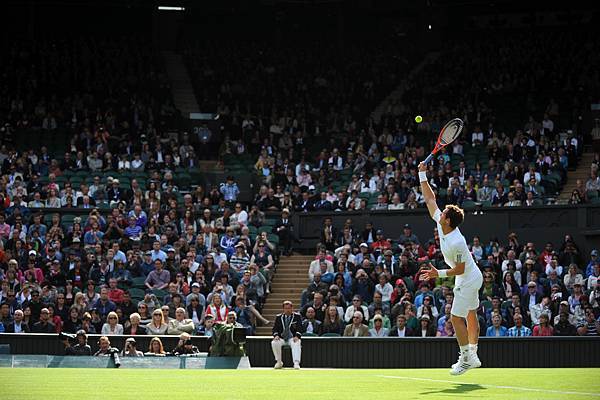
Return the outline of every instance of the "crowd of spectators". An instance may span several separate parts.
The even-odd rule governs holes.
[[[8,48],[0,85],[0,117],[3,129],[0,146],[0,328],[6,331],[114,333],[212,335],[212,326],[235,310],[238,322],[252,334],[257,323],[270,324],[260,313],[281,253],[289,254],[297,238],[289,217],[292,212],[416,208],[422,204],[415,163],[426,155],[429,138],[449,116],[461,115],[469,125],[467,135],[438,157],[430,172],[441,205],[476,201],[501,206],[533,205],[545,199],[545,176],[555,174],[561,182],[567,169],[574,165],[582,148],[581,133],[565,122],[563,109],[576,110],[576,104],[548,101],[544,116],[534,110],[524,126],[496,130],[496,114],[480,95],[491,90],[480,82],[462,93],[459,102],[446,101],[434,92],[443,86],[445,95],[458,92],[449,82],[465,82],[460,62],[447,66],[447,82],[439,82],[441,63],[437,60],[416,77],[423,91],[392,105],[379,122],[368,116],[385,94],[403,79],[412,64],[394,44],[374,46],[359,42],[345,49],[346,64],[332,61],[338,56],[328,45],[276,51],[243,42],[208,46],[204,56],[191,46],[186,55],[191,72],[206,94],[199,102],[216,107],[225,133],[223,156],[257,155],[255,169],[263,183],[251,204],[239,203],[240,189],[232,175],[218,186],[182,185],[177,174],[198,164],[193,138],[176,130],[177,116],[160,62],[149,46],[131,37],[122,41],[79,39]],[[423,245],[410,231],[394,246],[372,225],[357,232],[350,222],[338,231],[325,221],[319,255],[311,267],[311,284],[304,296],[303,311],[309,333],[321,322],[324,333],[364,333],[367,322],[377,336],[403,318],[410,329],[434,332],[442,320],[441,336],[452,331],[443,317],[451,297],[451,282],[418,282],[414,275],[422,262],[441,259],[435,238]],[[505,324],[513,325],[514,308],[521,304],[524,325],[531,325],[530,305],[527,286],[533,281],[542,293],[551,296],[552,260],[539,259],[530,270],[525,258],[512,266],[510,248],[521,258],[524,251],[513,238],[504,247],[493,241],[488,245],[472,243],[482,265],[504,291],[483,287],[486,301],[512,301],[499,313]],[[567,240],[557,253],[563,270],[556,279],[566,276],[560,291],[581,334],[586,295],[596,315],[598,289],[592,285],[584,295],[564,269],[583,269],[583,259],[571,259],[575,245]],[[473,69],[483,76],[489,69],[490,50],[472,45]],[[521,85],[508,85],[510,79],[488,86],[509,95]],[[502,51],[508,59],[520,56],[530,41]],[[531,77],[531,72],[520,62],[509,78]],[[268,226],[265,212],[281,211],[281,219]],[[591,82],[566,76],[566,82],[585,89]],[[599,274],[591,265],[583,283],[588,284]],[[420,126],[411,121],[418,108],[426,119]],[[535,37],[547,47],[560,50],[553,40]],[[483,306],[482,326],[487,328],[490,307]],[[60,137],[66,138],[67,150],[58,155]],[[505,276],[513,276],[517,286],[506,285]],[[594,171],[586,186],[599,183]],[[533,86],[528,93],[537,100],[538,90]]]
[[[357,109],[342,118],[325,118],[308,114],[297,117],[286,108],[286,101],[295,101],[298,97],[281,95],[274,89],[259,93],[248,88],[243,94],[264,106],[251,113],[237,110],[237,124],[224,151],[235,156],[249,153],[255,156],[255,172],[264,184],[256,201],[261,210],[289,208],[297,211],[330,210],[398,209],[419,207],[423,204],[416,172],[416,165],[432,147],[434,135],[446,121],[459,115],[468,125],[460,139],[439,154],[430,168],[431,182],[441,206],[447,203],[470,206],[477,202],[487,206],[529,206],[553,203],[565,180],[567,171],[576,167],[584,146],[581,117],[588,94],[597,90],[597,82],[591,78],[598,40],[577,32],[511,33],[511,46],[507,46],[505,35],[450,42],[449,49],[428,64],[405,84],[404,96],[389,103],[379,122]],[[284,60],[272,59],[258,51],[257,60],[272,63],[275,71],[288,70]],[[281,204],[265,200],[271,190],[282,202],[287,195],[293,202]],[[585,60],[574,69],[562,68],[574,58]],[[423,115],[423,123],[416,124],[413,117],[418,114]],[[282,105],[262,101],[264,95],[273,102],[280,99]],[[586,44],[573,49],[571,45],[574,41]],[[341,80],[346,75],[343,69],[336,71]],[[532,53],[533,64],[524,54]]]
[[[300,311],[304,319],[303,324],[304,333],[316,335],[373,336],[455,336],[449,316],[453,299],[454,278],[439,278],[426,281],[421,278],[419,271],[430,264],[440,267],[444,264],[437,232],[428,241],[416,236],[409,225],[405,225],[401,236],[392,240],[385,233],[370,224],[363,229],[353,226],[351,219],[347,220],[340,234],[329,218],[324,221],[321,239],[315,258],[310,264],[308,271],[309,284],[303,292]],[[582,255],[571,236],[566,235],[562,244],[546,243],[542,246],[531,241],[524,241],[512,233],[502,243],[496,237],[486,242],[477,237],[472,237],[468,247],[483,273],[484,282],[479,294],[480,304],[478,315],[481,336],[549,336],[598,335],[600,327],[600,259],[598,249]]]
[[[5,52],[8,56],[2,67],[0,117],[3,126],[0,138],[0,304],[9,311],[3,315],[2,330],[11,330],[20,317],[25,323],[17,323],[17,330],[44,332],[76,331],[116,333],[186,333],[211,335],[213,323],[225,320],[227,313],[236,310],[238,321],[252,333],[256,322],[270,323],[258,312],[267,294],[278,256],[276,244],[266,235],[250,237],[245,209],[236,200],[241,190],[231,178],[207,191],[178,184],[178,171],[190,169],[198,162],[192,137],[177,131],[177,110],[172,106],[170,89],[159,59],[148,43],[132,38],[117,40],[87,38],[38,43],[30,48],[17,43]],[[65,137],[66,152],[57,154],[60,138]]]

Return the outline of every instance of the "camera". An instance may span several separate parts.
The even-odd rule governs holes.
[[[64,341],[66,340],[70,342],[68,343],[75,343],[77,342],[77,338],[76,334],[71,334],[63,332],[58,333],[58,335],[59,341]]]
[[[233,339],[234,343],[241,344],[245,344],[246,342],[246,328],[240,327],[235,327],[233,330]]]

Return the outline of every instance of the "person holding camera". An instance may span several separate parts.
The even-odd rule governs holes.
[[[137,350],[136,346],[136,342],[134,338],[130,337],[126,339],[125,346],[120,355],[123,357],[143,357],[144,355],[142,351]]]
[[[75,335],[67,334],[63,333],[59,335],[63,342],[65,346],[65,354],[69,356],[91,356],[92,354],[91,347],[87,343],[87,335],[84,329],[79,329]],[[76,340],[77,344],[73,344]]]
[[[173,349],[171,353],[176,356],[186,355],[190,355],[199,354],[198,348],[192,344],[191,337],[189,334],[184,332],[180,336],[177,346]]]

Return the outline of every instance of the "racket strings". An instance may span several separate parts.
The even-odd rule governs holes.
[[[462,130],[463,126],[462,121],[458,120],[452,120],[445,126],[440,136],[440,143],[443,145],[447,145],[453,142],[460,134]]]

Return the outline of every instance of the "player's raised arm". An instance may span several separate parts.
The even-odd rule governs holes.
[[[425,163],[421,162],[418,166],[419,174],[419,178],[421,186],[421,190],[423,195],[430,215],[433,219],[435,213],[438,209],[435,196],[428,182],[427,177],[427,167]]]

